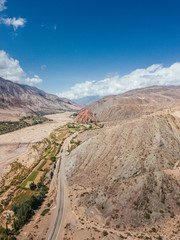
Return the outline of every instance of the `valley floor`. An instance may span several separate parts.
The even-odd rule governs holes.
[[[132,169],[134,172],[131,173],[131,164],[137,159],[142,159],[134,156],[147,140],[149,146],[151,146],[150,150],[162,149],[162,142],[166,146],[173,150],[170,159],[175,155],[176,146],[175,144],[178,139],[177,152],[179,154],[179,133],[180,125],[179,114],[176,124],[173,117],[168,115],[163,116],[159,115],[144,118],[127,124],[126,128],[120,125],[114,126],[107,125],[103,128],[99,127],[94,129],[80,128],[71,124],[67,124],[66,132],[60,132],[59,138],[63,140],[62,148],[58,156],[57,164],[52,181],[49,186],[49,192],[40,209],[37,211],[28,224],[23,227],[17,237],[18,240],[42,240],[48,239],[52,231],[57,214],[57,211],[60,200],[58,189],[59,179],[59,172],[65,176],[63,184],[65,189],[64,203],[65,201],[63,221],[57,232],[57,237],[52,240],[94,240],[98,239],[111,240],[125,239],[132,240],[144,239],[145,240],[179,240],[180,228],[179,199],[175,198],[176,202],[173,209],[178,211],[171,212],[166,218],[162,217],[168,211],[160,209],[167,205],[156,197],[152,209],[156,212],[154,209],[156,205],[161,206],[158,211],[160,222],[149,224],[149,214],[147,220],[147,215],[142,219],[148,223],[137,227],[135,225],[127,226],[126,215],[120,215],[120,211],[126,210],[128,204],[132,201],[134,205],[129,207],[129,216],[131,216],[132,211],[136,212],[138,217],[137,205],[141,202],[135,202],[134,194],[131,199],[128,198],[134,190],[137,185],[142,183],[143,177],[147,174],[149,177],[149,171],[146,172],[136,171],[137,163]],[[29,169],[36,160],[38,150],[35,155],[32,150],[33,146],[53,132],[58,127],[63,126],[68,122],[73,122],[69,112],[60,114],[50,115],[46,116],[55,122],[30,127],[0,136],[0,176],[3,176],[9,169],[9,164],[16,160]],[[158,171],[167,175],[174,185],[175,190],[179,185],[180,167],[176,164],[171,167],[167,167],[162,170],[161,164]],[[136,191],[138,193],[143,190],[143,194],[147,192],[148,187],[152,185],[152,192],[148,190],[148,198],[142,195],[143,200],[148,199],[148,206],[150,206],[152,193],[156,191],[157,186],[152,184],[149,179],[149,183]],[[129,172],[125,171],[121,172],[124,167],[120,165],[124,158],[125,165],[134,150],[134,155],[126,169],[130,168]],[[154,160],[160,162],[161,158],[165,159],[162,165],[166,164],[165,160],[167,159],[166,150],[161,150],[165,157],[159,156]],[[149,143],[149,137],[153,128],[156,134],[152,136],[153,148]],[[60,170],[61,156],[64,156],[64,160],[65,168]],[[133,139],[131,148],[127,145],[131,136]],[[129,174],[129,176],[120,178],[119,173],[124,174]],[[160,123],[163,127],[163,132],[158,132]],[[176,138],[165,135],[172,132]],[[117,205],[123,202],[125,207],[121,208]],[[48,208],[48,211],[42,217],[42,212]],[[178,154],[174,161],[178,163],[179,159]],[[72,137],[75,132],[79,135],[75,138]],[[166,140],[175,139],[171,144]],[[170,193],[166,194],[172,200]],[[118,184],[117,192],[114,187]],[[124,149],[119,153],[120,147]],[[171,191],[169,184],[167,190]],[[38,168],[43,163],[39,162]],[[69,144],[64,144],[67,140]],[[33,171],[38,171],[36,167]],[[52,135],[51,140],[55,137]],[[128,197],[120,198],[127,195]],[[174,192],[174,196],[178,195]]]
[[[46,137],[55,129],[60,126],[62,126],[68,122],[73,120],[69,117],[71,113],[67,112],[63,113],[55,114],[51,115],[47,115],[46,117],[55,121],[43,124],[36,125],[5,134],[4,135],[0,135],[0,180],[2,175],[6,173],[8,169],[7,165],[17,159],[28,167],[31,165],[34,160],[33,156],[31,159],[28,155],[31,147],[31,146]]]

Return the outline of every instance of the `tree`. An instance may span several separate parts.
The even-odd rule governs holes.
[[[36,183],[35,185],[33,181],[32,184],[31,182],[29,186],[31,190],[35,190],[36,188]]]
[[[43,185],[42,181],[41,181],[37,184],[38,188],[39,190]]]

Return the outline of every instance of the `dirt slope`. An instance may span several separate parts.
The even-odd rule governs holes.
[[[92,112],[96,114],[96,119],[102,121],[113,121],[118,120],[118,121],[122,120],[135,118],[141,116],[145,114],[150,114],[155,111],[165,109],[170,109],[175,106],[180,106],[180,87],[153,86],[151,87],[130,91],[121,95],[115,96],[109,96],[96,101],[88,105],[88,109],[92,109]]]
[[[81,109],[78,113],[78,116],[73,120],[76,122],[83,122],[81,123],[91,122],[95,121],[95,115],[96,114],[92,113],[92,111],[85,108]]]
[[[114,224],[121,223],[139,225],[147,222],[152,223],[164,218],[169,217],[173,214],[180,214],[180,207],[178,206],[180,187],[180,178],[173,177],[173,171],[180,171],[179,165],[180,143],[180,120],[170,115],[155,115],[133,121],[123,125],[105,129],[98,135],[85,142],[76,150],[71,154],[67,166],[68,178],[70,183],[77,183],[86,188],[92,188],[92,191],[85,197],[81,199],[81,204],[85,204],[87,208],[92,207],[98,207],[101,211],[105,218],[109,216]],[[114,209],[118,209],[118,214],[117,218],[113,219]],[[123,215],[122,220],[118,219]]]
[[[3,120],[9,116],[12,121],[14,116],[19,116],[24,115],[27,113],[31,113],[38,112],[45,113],[58,112],[64,110],[75,110],[80,109],[78,105],[69,100],[64,98],[60,98],[54,95],[48,94],[41,90],[37,88],[25,85],[18,84],[10,81],[5,80],[1,78],[0,79],[0,98],[1,120]]]
[[[163,88],[154,87],[146,89],[134,91],[127,93],[122,96],[111,96],[97,101],[89,106],[96,113],[97,119],[103,120],[105,124],[103,129],[97,131],[89,131],[81,134],[77,140],[82,141],[81,145],[73,151],[71,153],[66,164],[66,175],[70,190],[70,198],[72,211],[79,221],[75,220],[66,232],[68,236],[80,233],[86,235],[85,231],[90,231],[89,236],[93,237],[97,240],[102,234],[103,230],[108,232],[108,236],[103,239],[164,239],[168,240],[171,239],[178,240],[180,237],[180,194],[180,104],[179,99],[180,87],[175,88],[171,87]]]

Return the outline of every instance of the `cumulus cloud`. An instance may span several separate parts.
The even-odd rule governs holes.
[[[5,2],[6,4],[6,0],[0,0],[0,12],[6,9]]]
[[[133,89],[145,87],[155,85],[180,85],[180,63],[177,62],[168,67],[164,67],[160,64],[154,64],[144,69],[137,69],[129,74],[122,76],[117,75],[109,77],[99,81],[87,81],[79,84],[75,84],[69,91],[58,93],[58,96],[67,98],[72,99],[77,99],[89,96],[99,96],[116,95]]]
[[[1,23],[2,23],[8,26],[13,26],[14,30],[16,31],[18,27],[24,27],[25,23],[26,23],[26,19],[22,18],[17,18],[17,20],[14,16],[13,18],[1,18]]]
[[[1,50],[0,53],[0,77],[4,78],[4,79],[13,81],[14,82],[22,83],[30,85],[42,82],[42,80],[38,75],[34,75],[32,78],[28,77],[27,76],[27,75],[23,70],[20,65],[18,60],[14,59],[8,55],[5,51]]]
[[[18,27],[24,27],[25,23],[26,23],[26,19],[22,18],[14,18],[16,17],[10,18],[3,18],[3,16],[0,20],[0,24],[3,24],[7,26],[13,26],[14,30],[15,31],[16,31]],[[1,12],[6,9],[6,8],[5,4],[7,0],[0,0],[0,12]]]

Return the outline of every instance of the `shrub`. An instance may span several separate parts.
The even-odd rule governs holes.
[[[157,232],[156,228],[153,227],[152,230],[152,232]]]
[[[40,189],[43,185],[44,184],[40,181],[37,185],[38,189]]]
[[[4,212],[3,211],[3,207],[0,203],[0,213]]]
[[[146,213],[145,211],[144,216],[146,219],[150,219],[150,215],[147,211]]]
[[[103,232],[103,236],[107,236],[108,234],[108,233],[105,229]]]
[[[43,216],[44,216],[51,210],[49,209],[44,209],[42,213],[40,214]]]
[[[29,186],[32,191],[36,189],[37,186],[36,185],[33,181],[32,184],[31,182]]]
[[[57,157],[53,156],[49,159],[51,159],[51,161],[55,162],[56,160],[56,158]]]
[[[10,238],[9,236],[9,240],[17,240],[17,238],[13,236],[11,236]]]

